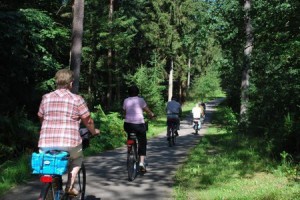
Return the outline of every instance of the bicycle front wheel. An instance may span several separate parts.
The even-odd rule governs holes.
[[[137,146],[138,145],[134,144],[131,149],[131,150],[128,151],[127,158],[127,163],[128,179],[129,181],[133,181],[135,178],[137,174]]]
[[[75,179],[74,188],[80,193],[75,197],[71,199],[73,199],[84,200],[86,188],[86,171],[84,163],[82,163],[81,168],[78,173],[77,176],[76,181]]]

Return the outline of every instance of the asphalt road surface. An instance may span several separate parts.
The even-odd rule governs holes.
[[[128,180],[126,166],[126,146],[102,153],[98,155],[85,158],[85,163],[87,174],[86,200],[127,200],[131,199],[140,200],[167,200],[172,199],[172,193],[173,179],[177,168],[181,166],[186,159],[190,149],[200,142],[207,128],[210,124],[211,116],[215,108],[222,99],[218,99],[207,103],[206,118],[198,135],[195,135],[191,123],[192,119],[191,116],[181,122],[178,140],[175,147],[168,147],[165,132],[152,139],[148,140],[147,156],[146,160],[147,164],[147,172],[143,175],[138,175],[134,181],[130,182]],[[23,185],[16,187],[0,198],[0,200],[37,200],[41,184],[37,178]]]

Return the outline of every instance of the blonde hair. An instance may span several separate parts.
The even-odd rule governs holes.
[[[71,82],[73,82],[74,76],[73,71],[72,71],[68,69],[62,69],[58,71],[57,72],[55,75],[55,80],[57,88],[68,88]]]

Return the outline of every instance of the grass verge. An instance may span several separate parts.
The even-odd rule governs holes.
[[[195,148],[191,151],[187,161],[177,172],[175,178],[174,192],[173,193],[174,199],[181,200],[207,200],[228,199],[233,200],[237,199],[248,200],[290,200],[299,199],[300,193],[300,189],[299,176],[295,170],[298,167],[286,166],[284,162],[279,163],[266,157],[264,151],[264,143],[260,139],[248,137],[241,134],[232,133],[225,127],[220,127],[215,123],[208,130],[205,136]],[[215,113],[217,118],[225,119],[222,112]],[[292,175],[286,172],[293,171]]]

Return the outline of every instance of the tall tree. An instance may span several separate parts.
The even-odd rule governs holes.
[[[253,47],[253,32],[252,28],[250,12],[251,6],[251,0],[245,0],[244,3],[245,20],[245,24],[246,44],[244,50],[244,65],[242,73],[241,90],[241,104],[240,113],[241,121],[245,122],[247,113],[247,109],[249,98],[248,94],[249,90],[250,69],[250,60]]]
[[[108,48],[107,63],[108,81],[107,85],[107,89],[106,100],[107,98],[106,107],[108,109],[110,109],[112,93],[112,77],[113,65],[112,61],[113,57],[113,51],[112,46],[109,46]],[[109,33],[110,37],[112,37],[112,28],[113,20],[114,4],[114,0],[109,0],[109,10],[108,15]]]
[[[82,45],[83,31],[84,8],[84,0],[74,0],[72,8],[73,12],[72,33],[72,39],[70,61],[70,67],[72,71],[73,69],[74,75],[74,79],[72,91],[74,93],[78,93],[79,91],[79,78],[80,74],[81,58]]]

